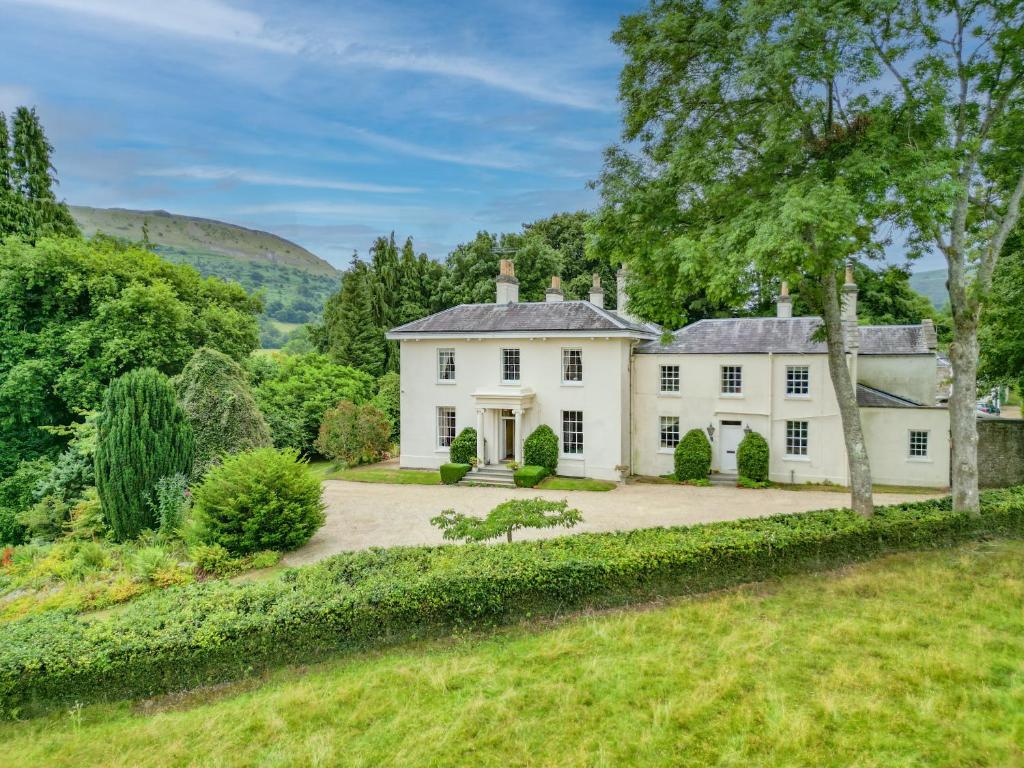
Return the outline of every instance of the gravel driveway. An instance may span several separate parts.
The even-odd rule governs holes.
[[[830,491],[749,490],[732,487],[699,487],[634,483],[605,492],[581,491],[553,491],[483,487],[398,485],[327,480],[323,483],[328,521],[306,546],[284,557],[285,564],[298,565],[313,562],[337,553],[379,546],[437,544],[444,542],[439,531],[430,525],[429,519],[448,507],[460,512],[483,516],[500,502],[515,496],[567,499],[571,505],[581,510],[584,520],[573,532],[595,532],[687,524],[789,513],[843,506],[850,499],[846,494]],[[936,494],[875,494],[876,504],[886,504],[931,497]],[[542,538],[565,535],[564,528],[539,531],[521,531],[514,534],[515,539]]]

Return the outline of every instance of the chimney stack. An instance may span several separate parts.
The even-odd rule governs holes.
[[[561,286],[561,280],[559,276],[552,276],[550,286],[545,293],[545,302],[558,302],[562,301],[564,295]]]
[[[515,276],[513,262],[508,259],[502,259],[499,266],[500,270],[499,276],[496,279],[496,303],[501,304],[518,303],[519,286],[518,280]]]
[[[789,286],[787,281],[783,281],[781,285],[780,294],[777,300],[777,318],[792,318],[792,300],[789,293]]]
[[[616,310],[619,315],[625,319],[631,320],[632,318],[628,310],[628,301],[627,284],[629,273],[627,264],[623,264],[616,274],[617,290],[617,303]]]
[[[925,318],[921,322],[924,339],[928,350],[933,353],[937,351],[937,334],[933,320],[929,318]]]
[[[599,274],[595,273],[592,277],[592,285],[590,289],[589,298],[590,302],[596,306],[603,309],[604,305],[604,294]]]

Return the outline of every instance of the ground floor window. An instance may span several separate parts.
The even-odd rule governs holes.
[[[807,456],[808,452],[808,421],[786,421],[786,455],[791,456]]]
[[[928,458],[928,452],[929,432],[924,430],[910,430],[909,435],[909,456],[912,458]]]
[[[583,411],[562,411],[562,452],[567,455],[583,453]]]
[[[680,440],[680,434],[679,417],[675,416],[660,416],[660,448],[675,448],[678,444]]]
[[[437,443],[439,448],[449,448],[456,435],[456,420],[454,407],[443,406],[437,408]]]

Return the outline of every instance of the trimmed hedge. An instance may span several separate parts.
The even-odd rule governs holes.
[[[516,486],[532,488],[538,484],[549,474],[546,468],[542,466],[530,465],[526,465],[519,469],[514,474],[514,481]]]
[[[444,484],[456,484],[470,471],[471,465],[467,463],[453,463],[442,464],[439,470],[441,479]]]
[[[894,552],[930,548],[996,535],[1024,537],[1024,488],[984,492],[980,516],[952,513],[949,498],[878,508],[872,519],[841,509],[692,526],[570,536],[545,541],[380,549],[338,555],[320,563],[287,571],[276,579],[252,583],[204,582],[152,592],[103,618],[51,611],[12,622],[0,629],[0,712],[8,717],[100,700],[145,696],[238,678],[276,665],[305,662],[336,653],[469,627],[482,628],[522,617],[705,591],[788,574],[834,567]]]
[[[700,429],[690,429],[675,448],[674,457],[675,479],[679,481],[697,481],[706,480],[710,472],[712,456],[711,445],[704,431]]]
[[[737,450],[737,467],[739,476],[755,483],[764,483],[768,481],[769,471],[769,447],[765,438],[759,433],[752,431],[746,434],[741,440]]]
[[[528,466],[540,466],[545,468],[549,474],[556,475],[557,469],[559,448],[557,436],[549,426],[542,424],[532,431],[524,442],[523,451],[524,464]]]
[[[470,464],[470,461],[477,455],[477,433],[475,429],[471,427],[467,427],[460,432],[451,443],[449,456],[451,464]]]

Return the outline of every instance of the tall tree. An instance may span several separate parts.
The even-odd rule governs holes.
[[[6,116],[0,111],[0,194],[13,190],[12,165],[10,139]]]
[[[1024,250],[1019,229],[1011,238],[1007,253],[1000,259],[993,276],[992,291],[985,306],[979,333],[982,353],[979,378],[987,386],[1012,385],[1020,392],[1024,392]]]
[[[828,2],[671,0],[653,3],[647,11],[625,18],[614,37],[628,58],[620,82],[625,141],[637,145],[639,156],[613,148],[601,181],[605,204],[595,230],[606,251],[631,261],[638,289],[632,310],[646,317],[661,315],[667,302],[694,297],[693,284],[703,284],[708,303],[734,306],[763,301],[763,286],[779,278],[797,282],[804,298],[822,316],[832,382],[841,415],[849,465],[852,507],[865,516],[873,512],[870,469],[848,356],[858,342],[853,318],[845,309],[840,278],[848,261],[880,256],[881,239],[870,223],[884,202],[884,166],[876,159],[886,140],[884,115],[863,99],[841,91],[841,82],[857,73],[846,41],[854,25]]]
[[[373,293],[375,286],[375,278],[369,265],[354,256],[350,266],[343,277],[341,289],[328,303],[332,305],[325,312],[326,351],[335,362],[364,371],[378,378],[385,371],[386,357],[385,331],[375,315]]]
[[[378,237],[370,247],[371,258],[368,278],[374,326],[385,331],[397,325],[401,300],[400,287],[407,276],[402,273],[402,267],[393,231],[389,237]],[[398,343],[384,339],[383,344],[383,370],[398,370]]]

